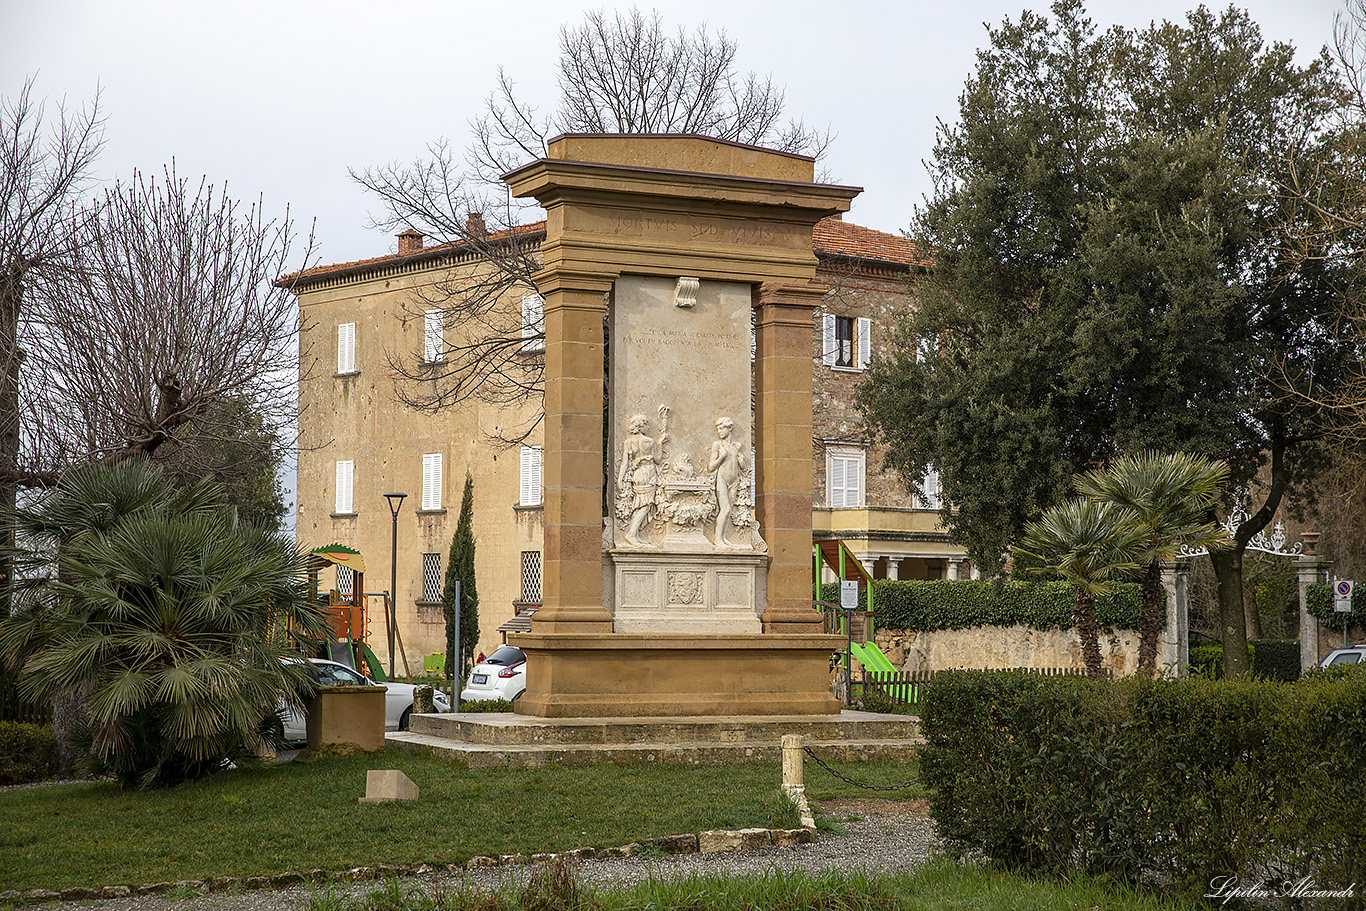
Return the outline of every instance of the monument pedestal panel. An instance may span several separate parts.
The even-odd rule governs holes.
[[[760,554],[691,553],[655,553],[643,551],[613,551],[607,556],[611,571],[610,585],[614,631],[618,633],[679,633],[737,635],[761,633],[766,586],[767,558]]]
[[[509,642],[524,650],[536,672],[528,675],[528,688],[516,704],[517,713],[547,717],[609,717],[838,714],[841,707],[830,691],[830,656],[843,646],[843,637],[826,635],[702,635],[685,633],[539,634],[534,632],[509,636]]]

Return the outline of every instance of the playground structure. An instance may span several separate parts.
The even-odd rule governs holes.
[[[381,663],[369,646],[369,620],[368,599],[373,596],[385,598],[384,613],[388,618],[388,592],[366,592],[364,588],[365,562],[359,551],[341,544],[334,543],[314,549],[309,555],[308,574],[310,590],[317,601],[326,603],[331,621],[329,637],[314,657],[330,659],[350,666],[376,682],[387,682],[388,678]],[[320,573],[331,564],[352,570],[351,592],[343,592],[333,586],[324,595],[320,588]],[[411,683],[411,674],[400,637],[399,642],[405,671]]]

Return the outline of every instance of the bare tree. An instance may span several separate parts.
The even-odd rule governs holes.
[[[1366,343],[1366,184],[1361,177],[1366,168],[1366,0],[1347,0],[1345,9],[1335,14],[1333,55],[1344,92],[1331,129],[1309,137],[1286,153],[1281,176],[1267,193],[1282,212],[1279,225],[1281,241],[1277,252],[1288,262],[1318,268],[1332,277],[1337,319]],[[1360,460],[1361,427],[1366,425],[1366,365],[1359,361],[1344,379],[1323,381],[1304,370],[1295,360],[1287,358],[1271,366],[1272,379],[1286,397],[1308,402],[1337,415],[1335,433],[1339,456],[1353,453]],[[1324,392],[1325,385],[1334,387],[1331,393]]]
[[[633,7],[629,12],[590,11],[579,25],[561,27],[557,104],[546,115],[519,93],[515,81],[501,68],[482,115],[471,123],[472,138],[462,158],[444,139],[429,145],[427,157],[406,165],[392,164],[351,172],[352,179],[381,199],[388,213],[373,222],[386,230],[414,230],[436,241],[432,265],[451,267],[448,277],[411,296],[405,319],[423,320],[434,309],[444,314],[445,350],[434,361],[407,351],[388,353],[404,404],[424,410],[442,409],[462,401],[477,400],[510,405],[538,400],[543,390],[538,329],[525,325],[516,301],[534,294],[543,227],[530,223],[536,205],[510,199],[501,175],[547,153],[547,139],[561,133],[694,133],[822,158],[832,135],[784,118],[785,96],[770,77],[739,73],[736,43],[722,31],[666,29],[658,12],[646,14]],[[501,427],[500,440],[510,446],[526,438],[535,420],[514,428]]]
[[[27,79],[15,99],[0,99],[0,506],[13,507],[19,487],[49,485],[56,479],[52,468],[59,454],[60,439],[20,420],[33,412],[25,398],[21,376],[30,349],[25,340],[33,317],[31,296],[64,280],[71,272],[75,230],[81,215],[75,204],[103,144],[103,124],[98,97],[78,110],[59,105],[55,122],[45,123],[45,105],[32,99],[33,79]]]
[[[160,182],[136,172],[128,183],[117,183],[92,204],[92,215],[82,221],[70,254],[71,268],[64,281],[36,288],[37,307],[25,376],[38,415],[81,461],[118,459],[151,454],[173,437],[193,435],[203,440],[232,439],[240,434],[240,420],[223,403],[246,403],[272,429],[286,425],[294,415],[299,312],[288,289],[274,284],[290,261],[293,231],[290,219],[266,220],[260,203],[245,206],[202,180],[196,187],[171,169]]]

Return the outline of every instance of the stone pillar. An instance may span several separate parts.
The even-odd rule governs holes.
[[[889,555],[887,558],[887,579],[894,581],[899,580],[899,570],[900,558],[896,555]]]
[[[822,617],[811,607],[810,574],[812,486],[812,337],[815,311],[827,289],[819,284],[763,283],[755,294],[757,350],[755,388],[756,480],[756,516],[769,547],[768,598],[762,621],[764,633],[822,633]]]
[[[1157,665],[1159,672],[1167,676],[1182,676],[1188,665],[1188,609],[1185,590],[1189,572],[1189,562],[1183,560],[1166,562],[1161,565],[1161,583],[1166,596],[1166,621],[1160,636],[1157,653]]]
[[[1303,552],[1296,560],[1299,600],[1299,628],[1300,660],[1302,673],[1317,665],[1320,659],[1320,646],[1319,642],[1320,626],[1319,620],[1308,613],[1307,606],[1307,591],[1309,584],[1322,581],[1331,562],[1323,559],[1318,552],[1319,532],[1305,532],[1300,534],[1303,541]]]
[[[607,280],[582,280],[571,284],[562,273],[538,276],[544,294],[545,348],[545,443],[543,451],[544,512],[543,601],[532,622],[535,632],[612,632],[612,616],[603,606],[602,590],[603,376],[605,293],[612,287]]]
[[[950,558],[948,564],[947,578],[951,581],[957,581],[960,579],[961,567],[960,561]]]

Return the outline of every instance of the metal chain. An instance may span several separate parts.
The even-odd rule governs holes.
[[[804,746],[802,751],[825,770],[835,777],[845,782],[861,788],[879,791],[902,791],[918,783],[918,778],[914,778],[902,784],[889,786],[879,785],[858,781],[843,774],[833,768],[813,752],[810,746]]]

